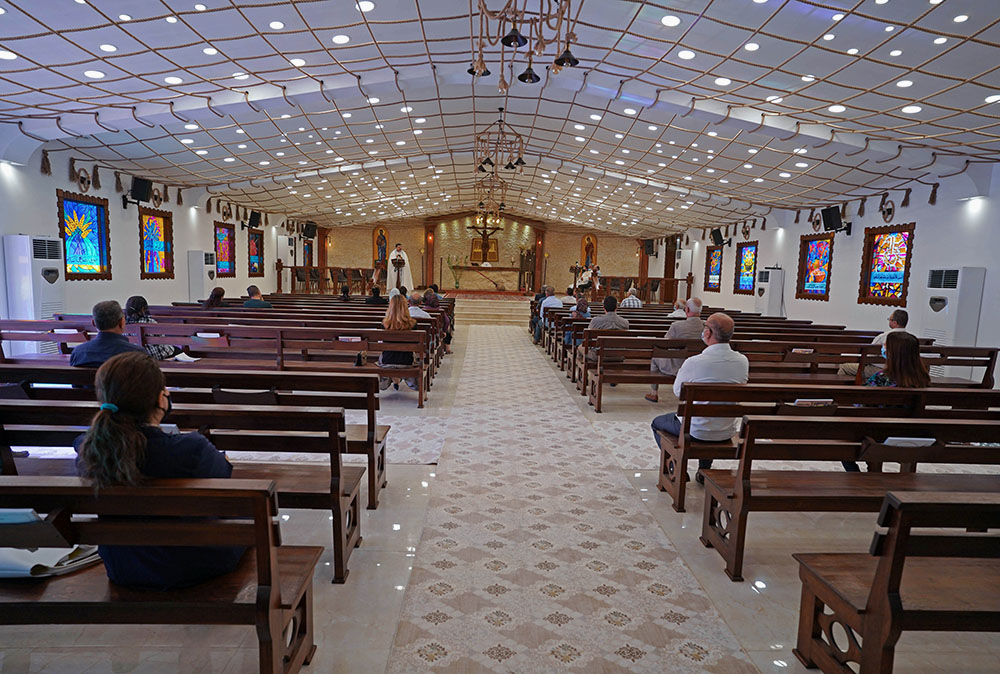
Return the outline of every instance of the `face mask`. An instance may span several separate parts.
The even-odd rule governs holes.
[[[711,332],[707,329],[702,332],[701,340],[707,345],[709,345],[708,341],[711,334]]]
[[[886,349],[884,345],[882,345],[881,350],[881,356],[884,360],[886,357]]]
[[[167,404],[166,408],[158,408],[164,411],[163,421],[167,418],[172,410],[172,399],[168,394],[167,399]]]

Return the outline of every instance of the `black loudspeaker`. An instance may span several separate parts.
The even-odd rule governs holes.
[[[317,225],[311,222],[307,222],[303,227],[302,233],[305,238],[315,238],[317,231]]]
[[[836,206],[821,209],[821,215],[823,226],[825,231],[836,231],[842,229],[843,225],[840,207]]]
[[[653,240],[649,239],[644,241],[644,251],[647,256],[651,256],[655,255],[655,244]]]
[[[256,228],[260,226],[261,220],[261,216],[260,212],[256,211],[251,211],[248,222],[249,227]]]
[[[152,195],[153,185],[151,181],[147,179],[137,177],[133,177],[132,180],[129,194],[132,200],[139,202],[150,202]]]
[[[716,229],[711,230],[711,238],[714,246],[722,246],[724,243],[724,238],[722,232],[719,228],[714,228]]]

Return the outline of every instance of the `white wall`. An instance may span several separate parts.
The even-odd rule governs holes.
[[[935,207],[927,204],[929,188],[921,186],[914,190],[909,208],[900,209],[901,193],[893,192],[890,197],[897,207],[893,224],[916,222],[909,290],[906,309],[910,312],[910,331],[921,335],[923,312],[930,293],[925,287],[929,268],[987,267],[983,306],[980,320],[978,346],[1000,345],[1000,314],[997,310],[997,299],[1000,295],[1000,267],[996,258],[1000,250],[1000,199],[995,195],[966,199],[976,191],[969,180],[959,177],[941,185]],[[808,212],[803,212],[800,224],[794,224],[794,211],[768,215],[767,231],[752,230],[750,240],[759,240],[758,269],[778,263],[785,271],[784,295],[787,317],[831,324],[843,324],[855,329],[886,329],[891,308],[857,303],[865,228],[885,225],[877,208],[880,199],[869,197],[864,218],[856,216],[857,202],[850,204],[847,220],[854,222],[850,238],[842,232],[836,235],[833,253],[830,300],[826,302],[794,299],[800,235],[815,233],[806,221]],[[689,232],[694,252],[695,293],[710,305],[754,311],[754,297],[732,293],[736,243],[744,240],[738,231],[733,237],[733,246],[725,248],[720,293],[703,292],[706,241],[701,241],[701,230]]]
[[[213,223],[221,215],[205,213],[207,195],[203,189],[185,189],[183,206],[176,205],[176,191],[171,189],[171,201],[159,207],[173,214],[173,241],[175,252],[175,278],[171,280],[139,280],[139,214],[133,204],[127,210],[121,207],[121,195],[114,191],[115,176],[111,170],[101,170],[102,190],[92,190],[87,194],[109,199],[112,280],[66,282],[66,312],[88,312],[97,301],[115,299],[123,303],[130,295],[141,294],[153,305],[188,300],[187,251],[192,250],[213,251]],[[25,167],[0,162],[0,202],[4,205],[0,218],[0,234],[41,234],[58,237],[56,190],[79,191],[68,179],[68,154],[51,154],[52,176],[40,174],[40,150]],[[247,233],[237,225],[236,277],[215,280],[230,295],[242,295],[251,281],[267,293],[276,289],[274,266],[279,219],[271,215],[269,227],[265,228],[265,277],[249,279],[247,267]],[[6,276],[0,254],[0,283],[4,284],[0,297],[0,316],[7,317]],[[92,171],[92,166],[78,162],[76,166]],[[123,176],[125,190],[129,185],[129,177]]]

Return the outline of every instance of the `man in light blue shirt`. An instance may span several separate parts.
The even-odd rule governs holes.
[[[545,326],[544,313],[547,308],[561,308],[563,304],[561,299],[555,296],[555,287],[546,285],[545,290],[546,295],[539,307],[539,320],[535,328],[534,341],[535,345],[541,342],[543,327]]]

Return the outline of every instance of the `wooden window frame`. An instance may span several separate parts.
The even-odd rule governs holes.
[[[216,274],[217,278],[236,278],[236,233],[235,224],[231,224],[215,220],[213,230],[213,247],[215,252],[216,264]],[[232,238],[232,244],[229,259],[229,265],[232,272],[222,273],[219,268],[219,254],[217,234],[219,229],[224,229],[229,231]]]
[[[264,250],[265,246],[264,233],[264,229],[257,229],[251,228],[248,230],[247,251],[248,278],[263,278],[265,275],[265,259]],[[253,272],[250,257],[250,239],[254,236],[260,236],[260,247],[259,251],[260,257],[260,272]]]
[[[753,295],[756,288],[757,262],[759,255],[759,243],[757,240],[741,242],[736,244],[736,255],[734,271],[734,285],[733,293],[737,295]],[[740,270],[743,249],[747,248],[753,246],[755,250],[753,276],[753,286],[747,290],[739,288]]]
[[[722,281],[722,273],[724,266],[724,246],[713,246],[706,246],[705,265],[705,271],[703,281],[703,292],[710,292],[721,293]],[[719,250],[723,252],[720,258],[719,275],[719,280],[718,287],[713,288],[709,286],[709,278],[711,255],[713,250]]]
[[[915,235],[915,222],[903,224],[891,225],[880,227],[866,228],[861,263],[861,272],[859,284],[858,304],[865,304],[885,306],[905,307],[907,302]],[[884,298],[872,297],[868,295],[868,281],[870,276],[876,236],[883,234],[901,233],[905,232],[909,234],[905,264],[901,298]]]
[[[138,244],[139,252],[139,268],[141,280],[171,280],[175,278],[176,258],[173,244],[172,219],[172,213],[165,211],[139,206],[138,210],[139,218],[138,226],[139,238]],[[144,219],[147,215],[163,218],[165,251],[165,259],[169,260],[168,271],[155,273],[145,272],[143,239]]]
[[[798,257],[798,267],[795,299],[800,299],[820,301],[829,301],[832,279],[833,256],[835,237],[833,232],[800,236],[800,243]],[[804,288],[806,276],[806,260],[809,242],[828,239],[830,246],[829,258],[827,271],[826,292],[822,294],[807,293]]]
[[[61,242],[64,267],[64,273],[66,281],[112,280],[112,266],[109,203],[107,199],[56,189],[57,201],[57,219]],[[103,229],[104,239],[106,246],[106,271],[99,274],[92,274],[70,273],[68,269],[68,260],[66,254],[66,238],[64,212],[64,200],[76,201],[102,207],[104,211],[104,222],[97,225]]]

